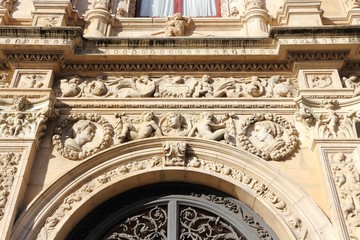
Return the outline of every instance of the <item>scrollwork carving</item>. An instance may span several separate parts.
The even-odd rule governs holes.
[[[242,124],[240,132],[237,137],[240,146],[245,150],[266,160],[279,160],[285,157],[294,151],[297,145],[298,139],[296,133],[295,127],[293,126],[283,118],[281,116],[277,116],[273,114],[256,114],[249,118]]]
[[[108,147],[112,144],[113,128],[109,122],[98,114],[74,114],[76,115],[71,115],[57,126],[54,132],[53,141],[54,148],[64,157],[73,160],[81,160],[91,155]],[[100,140],[98,139],[94,140],[95,133],[104,136]]]

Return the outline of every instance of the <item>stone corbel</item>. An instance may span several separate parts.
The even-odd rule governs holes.
[[[35,11],[33,13],[33,21],[32,25],[35,26],[51,27],[58,26],[68,26],[70,19],[77,20],[77,15],[73,13],[71,1],[67,0],[34,0],[33,2]]]
[[[323,12],[320,8],[321,0],[286,0],[283,7],[281,11],[278,12],[276,17],[279,25],[284,26],[322,26],[322,16]]]

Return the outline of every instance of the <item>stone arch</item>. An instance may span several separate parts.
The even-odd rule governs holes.
[[[257,212],[269,225],[281,239],[302,239],[303,235],[313,239],[335,239],[331,224],[325,215],[304,191],[285,175],[263,160],[244,151],[218,142],[201,139],[161,137],[135,141],[120,145],[99,153],[88,159],[59,179],[37,197],[30,206],[18,219],[13,230],[12,239],[61,239],[68,234],[77,223],[94,208],[110,198],[130,189],[152,183],[177,181],[199,184],[222,191],[236,198]],[[188,160],[186,166],[165,166],[163,161],[164,153],[162,148],[164,141],[181,141],[186,143],[187,147],[186,153]]]

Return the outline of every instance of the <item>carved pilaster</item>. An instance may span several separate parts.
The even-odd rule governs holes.
[[[359,199],[360,183],[359,140],[350,145],[348,141],[335,141],[337,140],[331,142],[315,141],[314,146],[318,150],[325,173],[325,182],[326,182],[329,194],[329,211],[332,222],[337,223],[333,225],[337,234],[336,239],[357,239],[360,232],[360,203]]]

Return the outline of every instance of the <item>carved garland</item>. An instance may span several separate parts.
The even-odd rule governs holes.
[[[165,166],[164,159],[158,156],[139,161],[128,162],[106,172],[88,181],[75,191],[66,197],[61,205],[57,208],[53,214],[46,219],[43,227],[37,237],[37,239],[42,239],[50,236],[57,225],[67,214],[77,206],[81,205],[81,201],[88,198],[90,193],[98,189],[102,188],[104,184],[109,184],[110,182],[114,182],[126,174],[152,168]],[[287,222],[291,229],[296,239],[305,239],[308,233],[308,231],[303,224],[303,222],[293,214],[286,203],[273,192],[269,187],[252,177],[231,166],[227,165],[199,159],[193,156],[188,162],[187,167],[198,168],[211,171],[232,178],[252,190],[256,195],[260,196],[269,202],[276,210]],[[259,235],[264,234],[260,229],[258,232]],[[231,210],[230,206],[227,207]]]
[[[73,114],[75,115],[70,115],[67,119],[63,120],[55,130],[53,138],[53,144],[56,150],[64,157],[73,160],[81,160],[102,150],[108,147],[112,144],[112,138],[114,134],[112,125],[104,118],[97,114]],[[63,134],[69,127],[79,120],[87,120],[94,123],[100,125],[103,131],[103,137],[99,145],[89,150],[76,151],[64,146],[63,139]]]
[[[274,114],[255,114],[249,118],[241,125],[241,129],[238,135],[237,139],[239,143],[240,147],[247,151],[260,157],[266,160],[280,160],[294,151],[297,145],[298,139],[296,135],[296,130],[294,126],[293,126],[281,116],[278,116]],[[254,145],[249,138],[249,129],[258,122],[262,122],[263,121],[269,121],[274,123],[280,126],[287,135],[285,142],[282,136],[278,139],[283,142],[282,146],[274,147],[271,151],[267,150],[254,146]],[[273,143],[277,142],[273,139]]]

